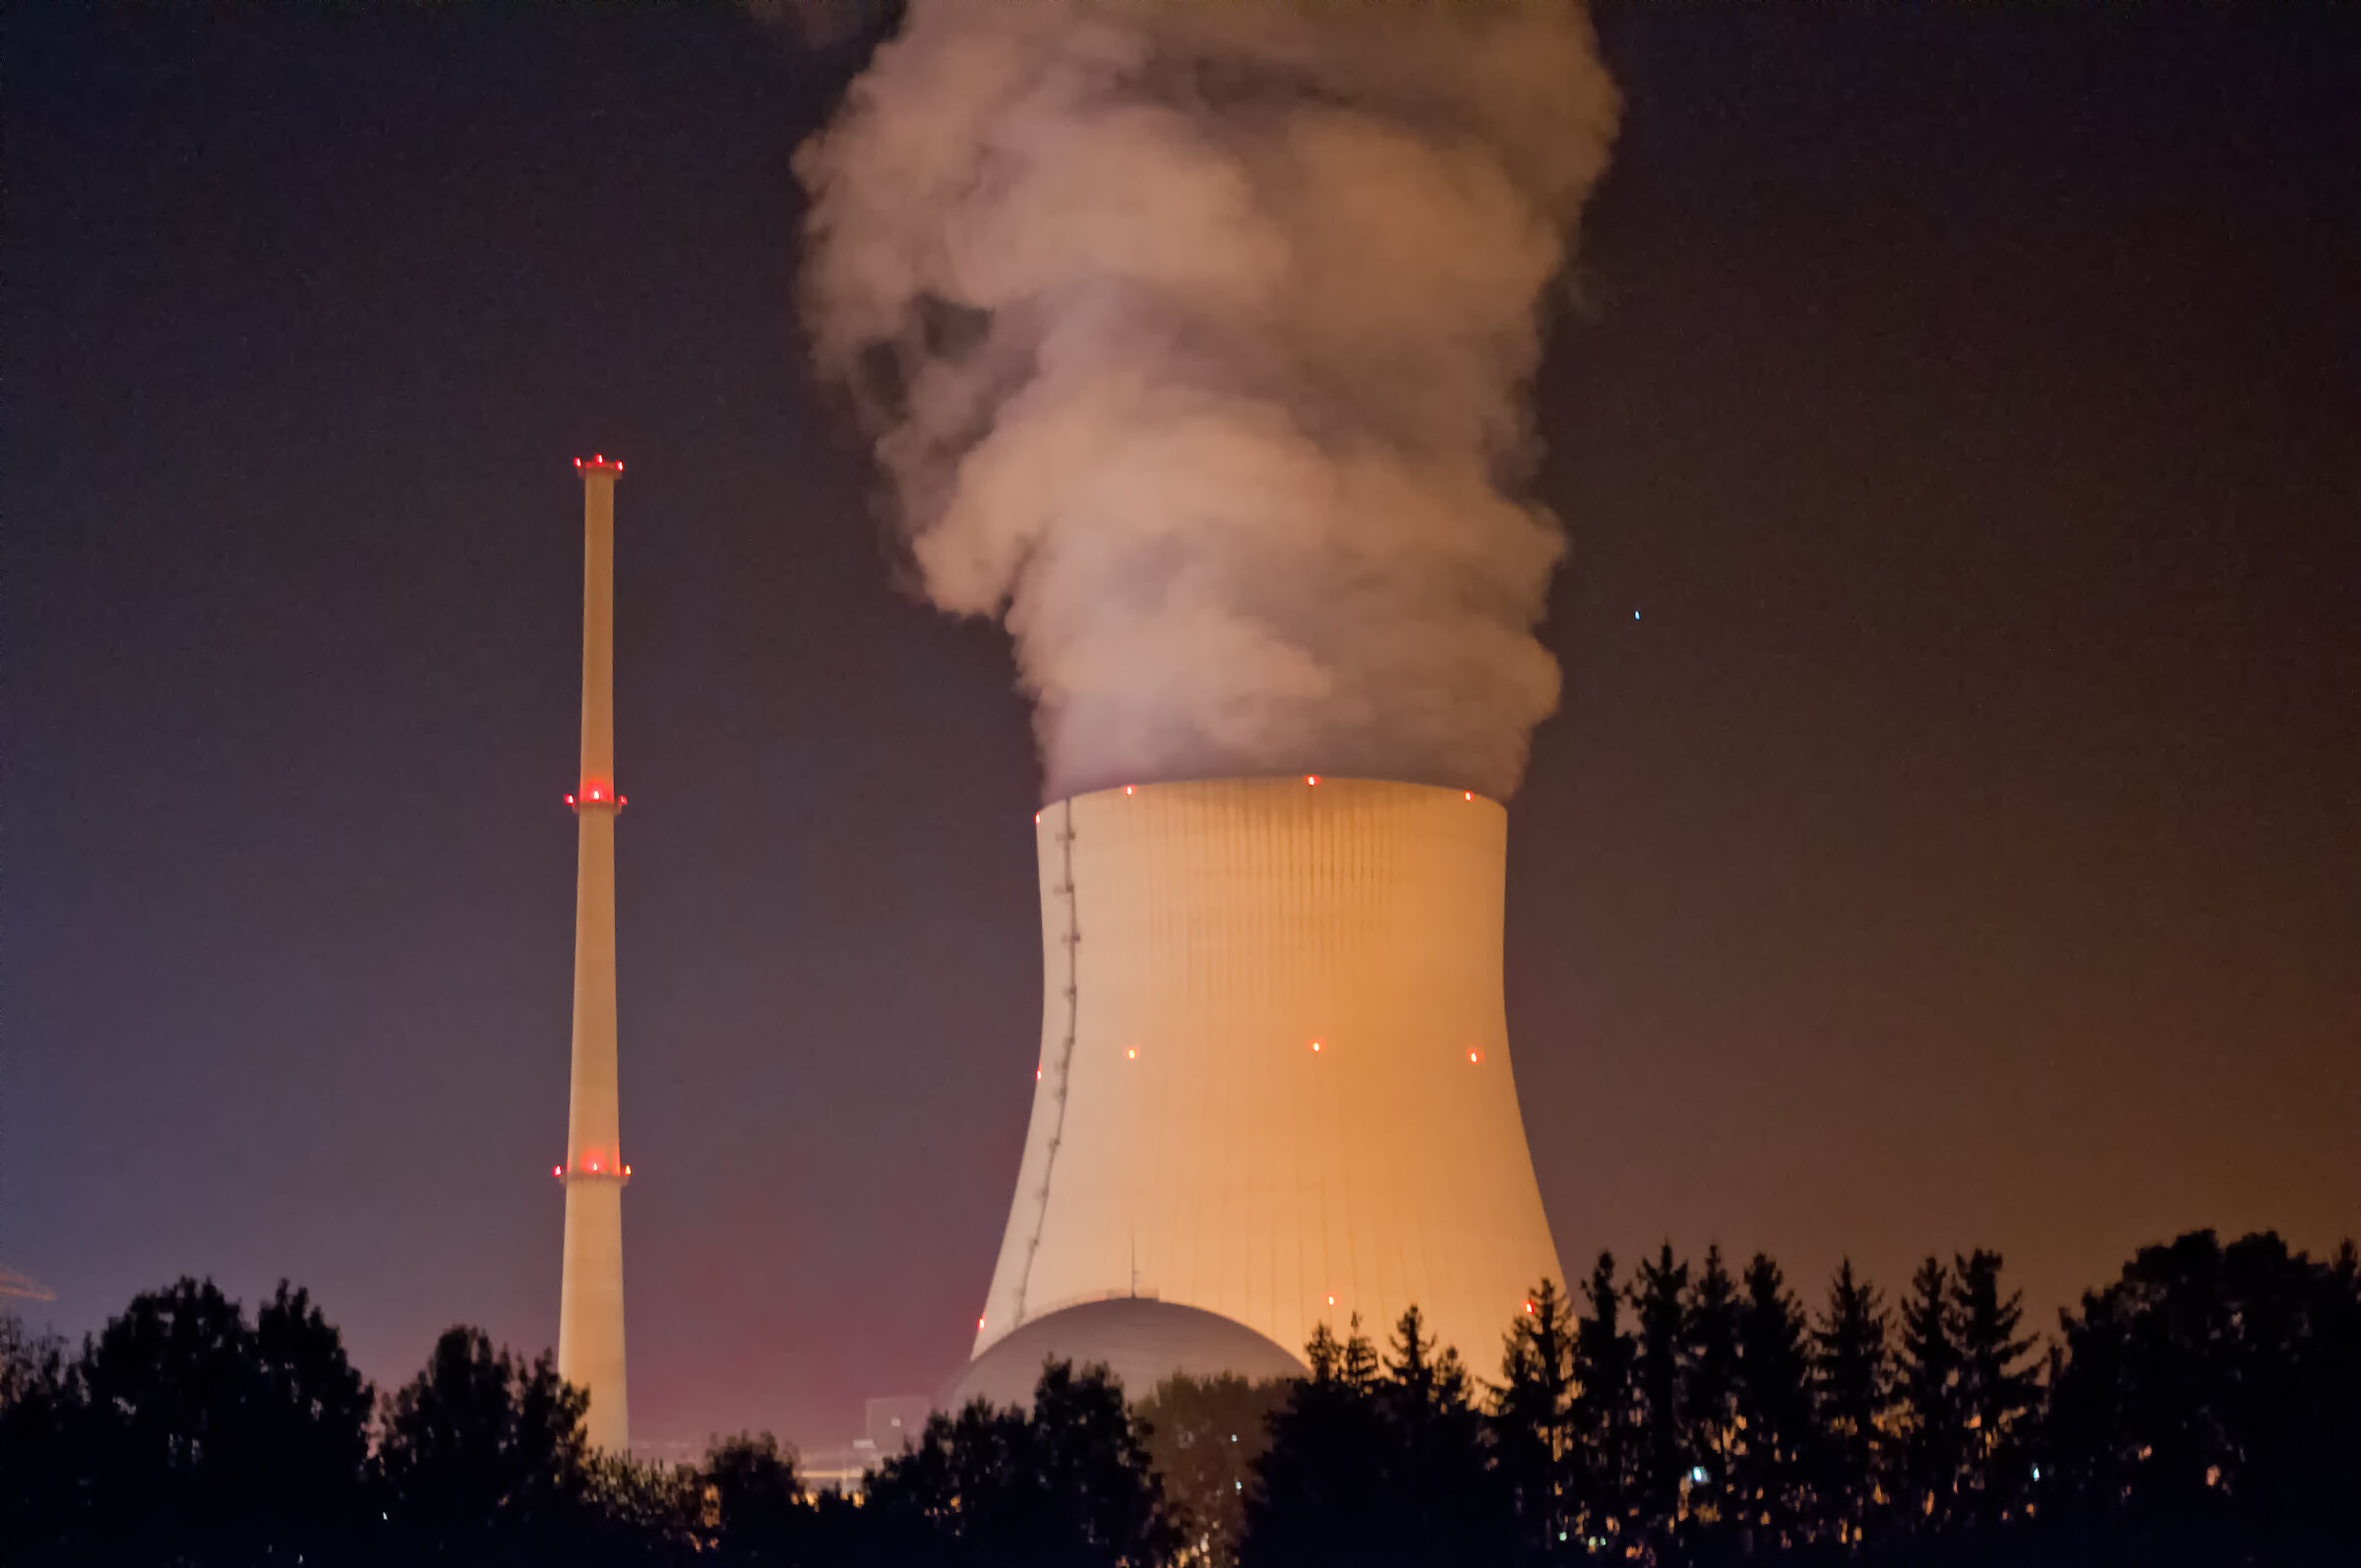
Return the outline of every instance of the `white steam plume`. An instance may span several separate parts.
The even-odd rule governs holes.
[[[1607,153],[1618,105],[1583,11],[1551,0],[918,0],[828,128],[800,151],[796,166],[813,199],[803,288],[820,366],[862,397],[925,593],[944,611],[1003,618],[1036,711],[1050,798],[1129,781],[1309,771],[1513,792],[1533,726],[1555,707],[1559,673],[1533,633],[1564,537],[1554,517],[1519,493],[1537,446],[1524,394],[1542,349],[1541,306]]]

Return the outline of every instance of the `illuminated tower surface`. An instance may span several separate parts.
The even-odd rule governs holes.
[[[568,1156],[559,1173],[567,1191],[557,1367],[563,1378],[588,1390],[587,1434],[592,1447],[622,1453],[629,1443],[622,1248],[621,1196],[630,1172],[620,1156],[617,1041],[614,829],[623,799],[616,790],[613,738],[613,545],[615,486],[624,464],[601,457],[577,462],[584,484],[585,548],[580,783],[569,802],[578,817],[577,901]]]
[[[1107,1337],[1118,1360],[1159,1332],[1204,1340],[1192,1307],[1252,1331],[1210,1357],[1299,1353],[1317,1323],[1343,1334],[1356,1311],[1378,1339],[1415,1302],[1437,1338],[1488,1372],[1507,1327],[1543,1278],[1563,1280],[1528,1152],[1512,1076],[1501,983],[1506,814],[1497,803],[1461,791],[1399,783],[1297,776],[1135,785],[1049,805],[1036,823],[1045,951],[1045,1011],[1038,1085],[1012,1209],[969,1364],[946,1398],[987,1391],[986,1358],[1004,1340],[1027,1380],[1045,1352],[1087,1356]]]

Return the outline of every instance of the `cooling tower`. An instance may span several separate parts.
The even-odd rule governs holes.
[[[1501,990],[1506,813],[1497,803],[1460,791],[1398,783],[1296,776],[1138,785],[1087,794],[1045,808],[1037,825],[1045,956],[1045,1009],[1038,1081],[1012,1210],[967,1370],[944,1392],[947,1404],[1036,1373],[1044,1353],[1093,1359],[1104,1341],[1137,1366],[1140,1335],[1161,1333],[1133,1298],[1194,1308],[1228,1322],[1187,1331],[1163,1363],[1202,1371],[1209,1356],[1252,1375],[1277,1370],[1323,1321],[1342,1334],[1355,1311],[1380,1337],[1410,1303],[1482,1373],[1495,1368],[1502,1335],[1542,1278],[1562,1278],[1530,1160],[1514,1087]]]

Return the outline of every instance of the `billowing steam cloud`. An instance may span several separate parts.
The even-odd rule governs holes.
[[[918,0],[830,127],[800,151],[797,168],[814,197],[804,296],[822,368],[853,388],[872,416],[923,591],[944,611],[1003,618],[1036,710],[1050,798],[1127,781],[1302,771],[1396,778],[1509,794],[1520,780],[1531,727],[1555,707],[1559,673],[1533,633],[1564,540],[1553,516],[1517,493],[1536,447],[1523,392],[1541,352],[1541,308],[1612,135],[1617,102],[1582,12],[1547,0]]]

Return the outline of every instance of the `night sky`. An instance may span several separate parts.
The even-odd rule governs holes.
[[[8,26],[0,618],[0,1258],[56,1290],[31,1315],[75,1335],[184,1271],[252,1300],[282,1275],[309,1286],[381,1384],[406,1379],[454,1320],[533,1350],[555,1341],[571,975],[581,533],[575,454],[618,453],[621,1008],[634,1432],[650,1445],[753,1426],[822,1444],[854,1432],[863,1396],[934,1388],[963,1357],[1003,1227],[1033,1086],[1041,976],[1032,847],[1038,769],[1000,633],[940,618],[897,587],[863,443],[809,373],[791,297],[802,201],[788,159],[834,105],[871,40],[806,41],[724,9],[490,14],[444,8],[157,19],[27,7]],[[2317,1250],[2361,1219],[2361,9],[1667,7],[1622,2],[1598,18],[1627,117],[1539,393],[1544,494],[1573,532],[1544,633],[1568,681],[1511,814],[1507,987],[1524,1116],[1562,1255],[1577,1273],[1600,1248],[1770,1249],[1811,1298],[1844,1250],[1893,1290],[1926,1251],[2000,1248],[2037,1322],[2143,1243],[2194,1227],[2272,1228]]]

